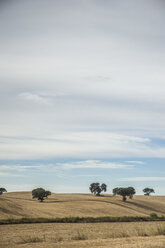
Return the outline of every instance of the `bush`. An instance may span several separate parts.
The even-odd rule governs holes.
[[[154,219],[155,217],[157,220],[158,216],[156,213],[152,213],[151,212],[150,217]]]

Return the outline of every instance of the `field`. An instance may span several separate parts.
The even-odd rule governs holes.
[[[7,193],[0,196],[0,219],[14,218],[31,217],[35,218],[38,217],[44,217],[49,218],[77,216],[81,217],[84,216],[94,217],[105,216],[146,216],[153,212],[159,215],[165,215],[165,196],[135,196],[134,199],[128,201],[124,203],[119,196],[106,195],[102,197],[97,197],[93,195],[89,194],[53,194],[47,199],[42,203],[36,200],[32,199],[31,192],[18,192],[14,193]]]
[[[88,247],[92,248],[96,247],[105,248],[165,248],[165,222],[153,221],[155,222],[109,223],[53,223],[0,225],[0,248],[71,248],[84,248]],[[90,194],[53,194],[42,203],[36,200],[32,199],[30,192],[16,192],[14,193],[7,193],[0,196],[0,219],[15,218],[19,219],[23,217],[30,218],[34,218],[41,217],[50,218],[78,216],[80,217],[123,216],[147,216],[153,213],[155,213],[160,216],[165,215],[165,196],[135,196],[134,199],[122,202],[121,197],[114,197],[111,195],[105,195],[101,197],[97,197]]]
[[[0,246],[2,248],[24,248],[22,247],[31,248],[62,248],[72,248],[70,247],[79,248],[83,248],[87,247],[94,248],[94,247],[111,248],[165,248],[165,222],[149,222],[143,223],[139,222],[137,223],[91,223],[85,224],[87,223],[79,224],[81,223],[73,224],[52,223],[46,224],[30,224],[8,225],[4,225],[0,226],[0,241],[1,239]]]

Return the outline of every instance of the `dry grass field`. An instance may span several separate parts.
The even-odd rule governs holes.
[[[92,248],[96,247],[101,248],[165,248],[165,222],[152,222],[113,223],[46,223],[34,224],[0,225],[0,248],[71,248]],[[122,202],[121,197],[114,197],[110,195],[106,195],[99,197],[89,194],[53,194],[42,203],[36,200],[32,199],[31,192],[17,192],[13,193],[7,193],[0,196],[0,219],[14,218],[31,217],[35,218],[40,217],[50,218],[75,216],[84,217],[88,216],[92,217],[109,216],[146,216],[153,212],[159,215],[165,215],[165,197],[161,196],[135,196],[133,200],[128,200],[126,203]]]
[[[97,247],[98,248],[165,248],[165,222],[144,222],[142,223],[138,222],[136,223],[93,223],[89,224],[85,223],[70,224],[54,223],[44,224],[46,223],[38,224],[28,224],[10,225],[6,225],[0,226],[0,248],[69,248],[84,248],[88,247],[93,248]]]
[[[143,216],[148,215],[153,212],[159,215],[165,215],[165,196],[136,196],[131,200],[126,201],[128,202],[122,202],[121,197],[117,196],[113,197],[112,195],[105,195],[101,197],[97,197],[91,194],[53,194],[47,199],[42,203],[32,198],[31,192],[13,192],[11,193],[7,193],[0,196],[0,219],[14,218],[31,217],[35,218],[40,217],[47,217],[49,218],[77,216],[81,217],[86,216],[92,217],[107,216]]]

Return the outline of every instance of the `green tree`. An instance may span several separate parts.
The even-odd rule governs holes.
[[[154,189],[150,188],[145,188],[143,189],[144,195],[150,195],[151,193],[155,193]]]
[[[51,196],[51,192],[49,191],[44,190],[46,189],[41,188],[37,188],[33,190],[32,191],[32,197],[34,198],[38,198],[36,199],[40,200],[40,202],[43,202],[45,198],[47,198],[50,194]]]
[[[126,201],[127,198],[125,197],[129,195],[128,193],[128,189],[126,188],[119,188],[117,194],[122,196],[123,197],[122,200],[125,201]]]
[[[129,198],[132,199],[134,194],[136,194],[136,192],[134,188],[132,187],[128,187]]]
[[[0,195],[6,192],[8,191],[4,188],[0,188]]]
[[[107,190],[107,186],[104,182],[101,186],[101,191],[102,191],[106,192]]]
[[[125,201],[126,201],[127,197],[126,199],[127,195],[131,200],[133,197],[133,196],[136,192],[134,188],[132,187],[127,187],[125,188],[121,187],[117,188],[119,187],[113,189],[113,194],[116,195],[120,195],[122,196],[122,200]]]
[[[106,192],[107,190],[107,185],[104,183],[100,185],[101,184],[97,182],[95,183],[90,184],[89,190],[90,190],[92,194],[93,192],[96,196],[100,196],[100,194],[102,191]]]
[[[114,196],[118,194],[117,193],[119,189],[118,187],[117,187],[112,190],[114,191],[112,191]]]

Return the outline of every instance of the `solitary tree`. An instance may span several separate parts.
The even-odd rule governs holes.
[[[0,195],[4,193],[5,192],[6,192],[8,191],[4,188],[0,188]]]
[[[132,199],[134,194],[136,193],[134,188],[133,187],[129,187],[125,188],[120,187],[118,188],[114,188],[113,190],[113,194],[116,195],[121,195],[122,196],[122,200],[125,201],[126,201],[127,197],[126,199],[127,195],[130,199]]]
[[[43,202],[43,200],[49,196],[50,194],[51,196],[51,192],[49,191],[44,190],[46,189],[41,188],[37,188],[33,190],[32,191],[32,196],[33,198],[37,198],[37,199],[41,201],[39,202]]]
[[[150,195],[151,193],[155,193],[154,190],[155,189],[149,188],[145,188],[143,189],[144,195]]]
[[[89,190],[90,188],[91,193],[93,193],[97,196],[100,196],[100,194],[103,190],[105,193],[107,189],[107,185],[104,183],[100,185],[100,183],[96,182],[98,183],[94,183],[90,184]]]

